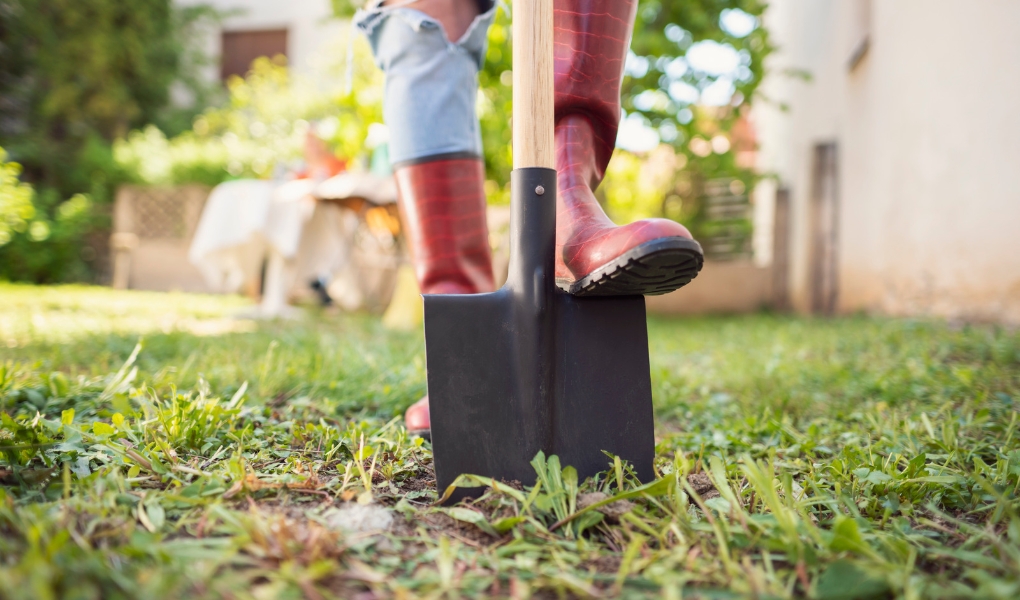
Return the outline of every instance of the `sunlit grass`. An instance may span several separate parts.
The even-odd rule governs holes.
[[[302,598],[374,596],[549,596],[903,598],[1020,597],[1020,519],[1017,514],[1020,456],[1016,400],[1020,394],[1020,335],[988,327],[951,329],[940,323],[855,318],[816,320],[769,315],[650,321],[652,375],[657,417],[659,483],[641,489],[620,464],[593,481],[575,483],[567,466],[551,458],[535,463],[543,484],[538,490],[499,486],[475,505],[434,509],[429,445],[405,435],[398,415],[424,392],[424,357],[421,336],[386,332],[374,318],[314,312],[294,322],[256,323],[234,317],[246,302],[228,297],[123,292],[81,287],[0,286],[0,597],[163,597]],[[359,522],[387,522],[384,532],[350,530],[351,506],[367,507]]]

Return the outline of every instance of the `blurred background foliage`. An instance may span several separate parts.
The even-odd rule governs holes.
[[[10,241],[12,234],[24,232],[29,221],[34,216],[33,191],[30,186],[20,181],[21,166],[17,163],[7,162],[7,152],[0,147],[0,244],[5,244]]]
[[[189,125],[197,106],[214,101],[218,91],[195,76],[203,60],[202,52],[188,44],[192,29],[217,16],[207,7],[174,8],[169,0],[0,0],[0,144],[20,166],[22,179],[36,190],[31,195],[31,223],[8,230],[7,241],[0,241],[0,278],[44,282],[93,279],[102,250],[102,233],[108,226],[107,209],[117,187],[128,177],[113,159],[112,143],[136,127],[153,124],[171,133]],[[194,100],[190,103],[171,103],[172,89]],[[10,214],[1,214],[0,221],[10,220]]]
[[[114,156],[118,165],[137,183],[164,185],[199,183],[211,186],[232,178],[274,178],[300,166],[306,133],[310,128],[343,159],[365,159],[370,127],[381,122],[382,75],[374,65],[366,44],[354,44],[348,58],[346,39],[337,39],[331,57],[314,74],[298,75],[289,70],[283,57],[257,59],[245,78],[234,76],[227,81],[228,98],[223,105],[210,108],[196,116],[190,129],[170,138],[154,124],[133,132],[114,144]],[[351,61],[349,76],[346,62]]]
[[[0,279],[37,281],[45,283],[89,279],[90,246],[85,244],[84,236],[97,223],[90,198],[84,194],[76,194],[66,201],[52,188],[38,194],[29,184],[18,179],[22,169],[20,164],[8,161],[6,150],[0,147]]]
[[[0,95],[3,99],[0,135],[10,155],[24,167],[24,177],[38,187],[51,188],[67,198],[75,193],[92,193],[100,202],[110,195],[116,172],[109,145],[136,127],[154,123],[170,133],[189,125],[195,109],[171,102],[171,89],[176,86],[194,95],[193,107],[212,101],[215,90],[194,75],[202,54],[187,43],[193,28],[216,14],[209,8],[173,8],[169,0],[138,0],[128,3],[112,0],[0,0]]]
[[[363,39],[338,39],[314,73],[302,76],[291,73],[282,59],[259,59],[245,78],[234,77],[223,86],[199,75],[212,60],[203,54],[196,32],[221,17],[209,7],[175,7],[170,0],[0,0],[0,144],[20,167],[5,166],[0,222],[0,278],[41,282],[95,279],[103,257],[109,210],[117,186],[126,183],[162,185],[197,183],[212,185],[233,177],[278,177],[300,164],[304,135],[310,126],[342,157],[367,164],[371,150],[386,138],[380,134],[382,78]],[[754,137],[746,116],[763,74],[764,59],[773,48],[759,20],[767,5],[761,0],[642,0],[623,87],[623,143],[597,196],[617,221],[661,215],[683,221],[695,235],[711,235],[713,224],[702,203],[707,182],[737,179],[739,190],[751,190],[758,176],[752,169]],[[491,203],[501,204],[509,200],[511,87],[511,41],[509,12],[500,9],[492,29],[485,68],[480,74],[479,106]],[[358,1],[333,0],[336,17],[351,17]],[[18,180],[35,188],[27,196]]]
[[[662,216],[683,222],[703,242],[724,232],[733,237],[729,247],[748,249],[751,235],[750,213],[744,218],[720,220],[710,212],[709,197],[722,195],[741,196],[751,191],[761,175],[754,170],[756,136],[749,115],[751,103],[759,98],[757,90],[765,74],[765,59],[775,49],[761,20],[768,4],[762,0],[644,0],[639,4],[638,19],[627,65],[622,98],[627,121],[649,128],[675,153],[673,176],[662,180],[661,192],[631,204],[631,212],[613,210],[614,216],[625,220],[647,216]],[[626,206],[625,198],[614,197],[612,189],[605,190],[612,208]],[[654,161],[640,167],[655,170]]]
[[[611,216],[620,223],[647,217],[665,217],[684,222],[696,237],[713,237],[724,227],[739,238],[734,244],[747,246],[751,235],[750,219],[742,218],[722,223],[713,219],[706,202],[712,183],[723,182],[731,195],[745,195],[761,177],[753,169],[756,141],[748,115],[764,75],[764,62],[774,48],[760,20],[768,5],[764,0],[641,0],[622,88],[622,103],[625,113],[621,128],[622,136],[640,143],[618,149],[597,195]],[[510,116],[512,112],[512,37],[509,11],[499,10],[490,32],[486,63],[480,75],[479,111],[485,153],[489,202],[500,204],[509,202],[509,174],[512,168]],[[349,17],[364,3],[359,0],[332,0],[336,16]],[[512,10],[511,0],[502,3]]]

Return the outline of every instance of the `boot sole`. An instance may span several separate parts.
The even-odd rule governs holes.
[[[573,295],[584,296],[661,295],[679,289],[694,279],[702,268],[704,260],[700,244],[695,240],[679,237],[673,237],[654,240],[641,244],[584,277],[573,282],[556,281],[559,287]]]

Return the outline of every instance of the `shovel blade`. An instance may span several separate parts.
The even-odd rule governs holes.
[[[555,290],[537,315],[519,295],[505,289],[490,294],[425,297],[425,332],[432,435],[437,484],[441,492],[461,474],[472,474],[531,484],[536,476],[530,462],[539,451],[560,456],[561,464],[574,466],[582,480],[608,467],[611,453],[631,463],[642,482],[653,479],[654,436],[644,297],[612,297],[580,298]],[[452,499],[473,494],[465,489]]]
[[[556,293],[557,360],[553,451],[564,465],[573,465],[582,479],[605,469],[610,461],[605,452],[618,456],[632,465],[641,482],[653,480],[654,426],[645,305],[644,296],[579,298],[562,292]]]

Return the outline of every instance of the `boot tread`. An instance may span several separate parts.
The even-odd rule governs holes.
[[[557,281],[560,288],[577,296],[659,295],[674,291],[692,281],[699,273],[703,265],[703,253],[699,244],[690,238],[672,237],[653,240],[637,246],[586,276],[573,282]]]

